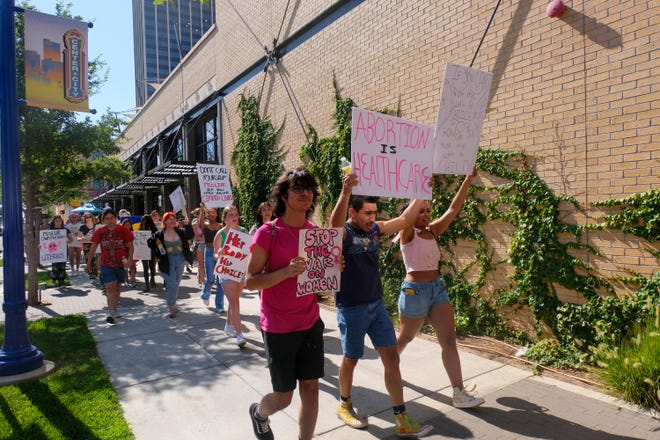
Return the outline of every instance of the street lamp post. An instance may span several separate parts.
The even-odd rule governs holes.
[[[24,267],[22,215],[22,200],[19,139],[18,132],[18,107],[16,80],[16,46],[14,16],[15,11],[14,0],[0,0],[0,136],[4,235],[11,239],[3,240],[4,268],[4,296],[3,309],[5,316],[4,346],[0,352],[0,384],[17,382],[44,375],[53,368],[52,362],[44,362],[43,353],[30,343],[28,338],[26,312],[27,306],[24,284]]]

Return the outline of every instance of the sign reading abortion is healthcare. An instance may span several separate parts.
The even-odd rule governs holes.
[[[433,127],[405,120],[399,118],[354,107],[352,113],[351,157],[352,163],[352,172],[358,176],[358,184],[353,190],[354,194],[403,198],[418,198],[427,200],[431,199],[431,189],[428,182],[432,177],[433,149]]]

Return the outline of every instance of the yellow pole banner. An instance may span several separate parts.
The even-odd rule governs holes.
[[[51,15],[25,9],[24,17],[25,27],[24,35],[25,49],[25,76],[27,105],[31,106],[81,112],[89,112],[88,95],[88,23]]]

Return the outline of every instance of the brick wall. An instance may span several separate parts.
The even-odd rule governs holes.
[[[554,192],[572,195],[586,208],[591,202],[623,197],[657,187],[660,152],[658,88],[660,83],[657,41],[660,6],[657,1],[565,1],[568,8],[561,18],[550,19],[545,15],[546,0],[505,0],[501,4],[473,67],[494,73],[481,147],[523,151],[536,157],[536,171]],[[286,122],[279,144],[289,150],[284,164],[288,168],[299,165],[298,150],[306,141],[281,77],[289,87],[304,124],[311,123],[323,137],[334,134],[332,78],[335,74],[343,96],[352,98],[360,107],[371,109],[400,107],[404,118],[428,124],[434,124],[446,60],[468,66],[496,3],[459,0],[454,2],[387,0],[366,0],[280,59],[277,70],[259,74],[224,99],[222,116],[225,163],[235,145],[240,124],[237,111],[239,93],[259,94],[263,86],[262,109],[276,125]],[[216,62],[214,73],[199,67],[200,75],[212,76],[216,87],[220,87],[264,54],[256,39],[270,46],[280,27],[286,0],[269,2],[233,2],[239,14],[225,2],[217,2],[217,33],[209,43]],[[660,263],[643,249],[650,244],[631,236],[601,232],[588,234],[585,241],[603,252],[604,258],[587,257],[604,275],[623,274],[629,268],[650,276]],[[290,3],[280,40],[284,40],[334,1],[309,0]],[[508,239],[504,225],[488,224],[484,228],[494,255],[506,255]],[[597,221],[602,212],[589,208],[585,215],[567,210],[564,217],[579,224]],[[506,281],[506,267],[491,275],[489,292]],[[472,250],[469,245],[457,253],[458,261],[469,261]],[[578,294],[561,291],[562,299],[579,302]],[[481,175],[476,182],[486,182],[491,176]],[[209,62],[193,58],[191,64]],[[240,19],[248,23],[254,37]]]

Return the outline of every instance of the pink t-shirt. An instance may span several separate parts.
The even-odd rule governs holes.
[[[298,297],[296,293],[296,277],[291,277],[269,288],[263,289],[261,296],[260,321],[262,330],[272,333],[284,333],[309,330],[320,317],[320,313],[316,295],[311,294]],[[291,259],[298,255],[299,230],[308,229],[315,227],[309,220],[300,228],[288,226],[278,217],[275,221],[275,234],[273,238],[270,221],[259,228],[255,234],[251,247],[259,246],[265,250],[268,257],[268,265],[267,272],[273,272],[289,265]]]

